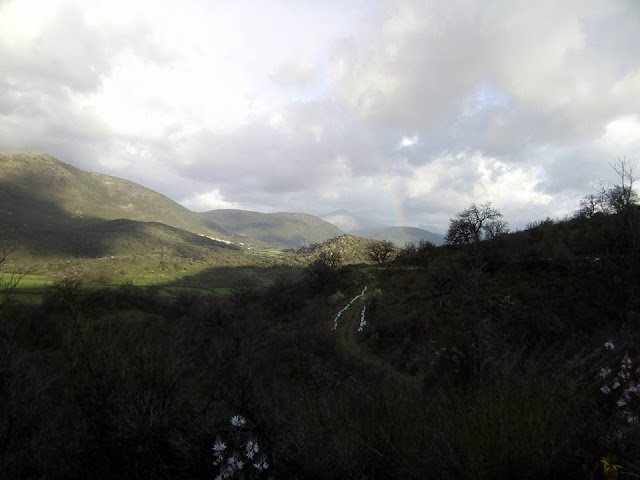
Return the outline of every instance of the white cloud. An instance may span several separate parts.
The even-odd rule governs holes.
[[[446,226],[446,219],[473,201],[493,200],[513,222],[563,214],[590,188],[589,183],[608,176],[608,164],[621,156],[640,161],[640,61],[631,45],[640,44],[640,9],[634,0],[614,2],[583,0],[529,2],[523,0],[427,2],[416,0],[387,0],[343,2],[210,2],[202,0],[171,1],[13,0],[0,5],[0,149],[42,150],[84,168],[132,178],[198,209],[243,207],[266,211],[283,210],[316,213],[345,208],[371,218],[374,223],[396,223],[404,213],[409,224]]]
[[[213,189],[213,190],[183,199],[179,202],[191,210],[198,211],[208,211],[216,209],[236,209],[240,208],[239,204],[225,200],[219,189]]]
[[[636,154],[640,153],[640,116],[636,115],[628,115],[617,118],[606,125],[603,140],[604,144],[610,149],[616,151]]]
[[[407,148],[411,147],[417,144],[419,140],[419,136],[415,135],[411,137],[403,137],[398,145],[397,149]]]
[[[280,65],[270,77],[276,82],[285,85],[305,86],[311,82],[316,77],[317,73],[315,65],[308,59],[300,58],[302,59],[295,59]]]

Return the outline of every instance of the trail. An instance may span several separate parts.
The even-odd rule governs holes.
[[[421,377],[412,376],[401,371],[385,360],[372,353],[362,346],[358,340],[358,336],[363,334],[357,330],[360,324],[362,310],[369,301],[371,293],[375,289],[364,287],[366,289],[363,294],[358,295],[350,301],[339,316],[339,321],[335,324],[335,315],[332,320],[338,343],[342,351],[347,355],[354,357],[361,363],[384,375],[384,377],[391,380],[395,383],[408,387],[420,387],[422,383]]]

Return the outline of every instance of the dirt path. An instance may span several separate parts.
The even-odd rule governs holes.
[[[341,315],[338,322],[336,330],[338,343],[345,354],[355,357],[361,363],[365,364],[379,372],[384,374],[385,377],[390,379],[405,386],[415,387],[420,386],[422,382],[422,378],[409,375],[399,370],[389,363],[369,351],[360,344],[358,337],[363,332],[358,332],[358,328],[360,324],[361,313],[365,305],[369,302],[371,293],[374,290],[369,288],[365,293],[354,301]]]

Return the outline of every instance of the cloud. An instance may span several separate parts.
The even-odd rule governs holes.
[[[219,189],[213,189],[213,190],[190,197],[182,200],[181,203],[185,206],[195,211],[208,211],[216,209],[235,209],[239,208],[239,205],[233,202],[226,201],[223,197]]]
[[[306,86],[316,77],[316,68],[311,62],[305,59],[298,59],[280,65],[271,77],[275,82],[283,85]]]
[[[399,149],[403,149],[409,148],[417,144],[419,140],[419,136],[415,135],[411,137],[403,136],[399,143],[397,147]]]
[[[414,0],[386,0],[345,2],[210,2],[128,1],[18,0],[0,3],[0,149],[43,150],[83,168],[130,178],[168,195],[193,209],[244,208],[266,211],[301,211],[320,214],[343,207],[373,222],[445,227],[450,217],[470,203],[492,199],[514,225],[568,213],[599,178],[610,178],[609,163],[622,156],[638,161],[640,149],[640,61],[631,45],[640,44],[640,9],[635,1],[477,1],[425,2]]]

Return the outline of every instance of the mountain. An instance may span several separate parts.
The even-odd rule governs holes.
[[[342,231],[335,226],[317,217],[311,215],[298,213],[267,213],[230,209],[220,209],[198,214],[205,220],[210,221],[235,234],[234,240],[251,244],[285,247],[291,248],[324,241],[328,239],[342,235]]]
[[[128,180],[79,169],[45,154],[18,152],[0,152],[0,227],[25,228],[66,227],[122,218],[145,222],[158,222],[195,233],[218,237],[229,236],[229,232],[184,207],[165,196]]]
[[[444,238],[442,235],[423,229],[412,227],[379,227],[377,228],[367,228],[359,229],[349,232],[355,235],[380,240],[387,240],[391,241],[398,246],[403,246],[409,242],[419,243],[422,239],[433,243],[436,245],[440,245],[444,243]]]
[[[320,218],[336,226],[345,232],[358,236],[382,240],[388,240],[399,246],[403,246],[408,242],[413,242],[418,243],[422,240],[426,240],[438,245],[443,244],[444,240],[443,235],[419,228],[402,226],[396,227],[388,227],[384,226],[372,227],[366,225],[366,223],[352,215],[351,213],[344,209],[340,209],[321,216]]]
[[[343,231],[347,232],[359,229],[364,227],[363,223],[346,210],[340,209],[318,217],[323,220],[334,225],[339,228]]]

